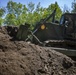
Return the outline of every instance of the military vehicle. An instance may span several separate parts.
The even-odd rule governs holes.
[[[48,47],[55,50],[60,52],[69,56],[75,56],[76,58],[76,16],[75,18],[76,14],[76,13],[64,13],[61,17],[59,22],[55,20],[55,17],[56,9],[55,9],[52,14],[51,14],[46,18],[37,23],[34,29],[32,30],[34,31],[30,31],[29,28],[30,25],[29,24],[21,25],[18,30],[16,36],[17,40],[31,41],[32,43],[47,47]],[[48,21],[51,17],[51,22],[48,22]]]

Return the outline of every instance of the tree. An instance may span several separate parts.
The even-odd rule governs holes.
[[[69,13],[70,11],[70,10],[67,5],[64,5],[63,12],[64,13]]]
[[[36,15],[37,18],[35,19],[39,19],[36,21],[40,21],[43,17],[44,19],[43,15],[44,15],[45,8],[41,7],[40,2],[39,2],[36,7],[35,13],[37,13],[37,17]]]
[[[34,6],[35,4],[31,2],[29,2],[28,6],[28,10],[31,14],[33,12],[34,8]]]
[[[7,14],[5,18],[5,24],[10,25],[18,25],[26,23],[25,22],[24,19],[25,21],[27,9],[25,5],[23,5],[20,3],[13,2],[12,0],[8,2],[7,5]]]
[[[72,12],[76,12],[76,0],[74,0],[72,3]]]
[[[39,12],[40,10],[40,5],[41,7],[40,3],[41,2],[39,2],[36,7],[36,12]]]
[[[36,7],[35,7],[35,4],[31,2],[28,5],[27,23],[29,23],[30,24],[32,29],[34,28],[35,24],[39,21],[40,21],[42,14],[43,11],[42,12],[43,8],[40,6],[40,2],[36,6]],[[36,8],[36,9],[35,8]]]
[[[55,8],[56,8],[56,17],[54,17],[58,20],[59,20],[62,14],[62,11],[59,6],[57,2],[55,2],[55,4],[48,5],[50,6],[47,8],[47,10],[50,15]]]
[[[2,17],[4,16],[5,10],[3,7],[0,7],[0,25],[2,25],[4,21],[4,19]]]
[[[12,2],[14,1],[10,0],[7,4],[6,11],[7,9],[7,14],[5,18],[5,24],[8,25],[17,25],[18,26],[25,23],[25,22],[30,24],[31,25],[31,29],[34,28],[34,27],[36,24],[38,22],[42,19],[46,18],[49,14],[51,14],[54,9],[57,8],[56,19],[59,19],[62,13],[62,12],[58,4],[57,5],[57,1],[55,4],[48,5],[50,6],[47,8],[45,8],[41,7],[40,2],[36,5],[36,6],[35,8],[35,4],[31,2],[28,3],[27,8],[26,5],[24,5],[20,3]]]

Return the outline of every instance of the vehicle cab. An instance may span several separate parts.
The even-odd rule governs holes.
[[[62,15],[60,21],[60,23],[59,24],[63,26],[64,26],[64,33],[66,37],[67,38],[76,39],[76,13],[66,13]]]

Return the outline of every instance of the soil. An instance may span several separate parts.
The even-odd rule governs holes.
[[[9,34],[7,30],[7,27],[0,27],[0,75],[76,75],[76,62],[74,61],[70,58],[65,55],[64,55],[49,48],[43,47],[36,45],[23,41],[17,41],[11,40],[12,38]]]

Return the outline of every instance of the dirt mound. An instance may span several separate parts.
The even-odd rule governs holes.
[[[0,75],[76,75],[76,62],[72,60],[68,57],[67,56],[62,54],[50,49],[38,46],[39,45],[30,44],[26,42],[22,41],[11,41],[12,37],[11,38],[8,34],[8,32],[5,27],[2,28],[1,26],[0,31]]]

